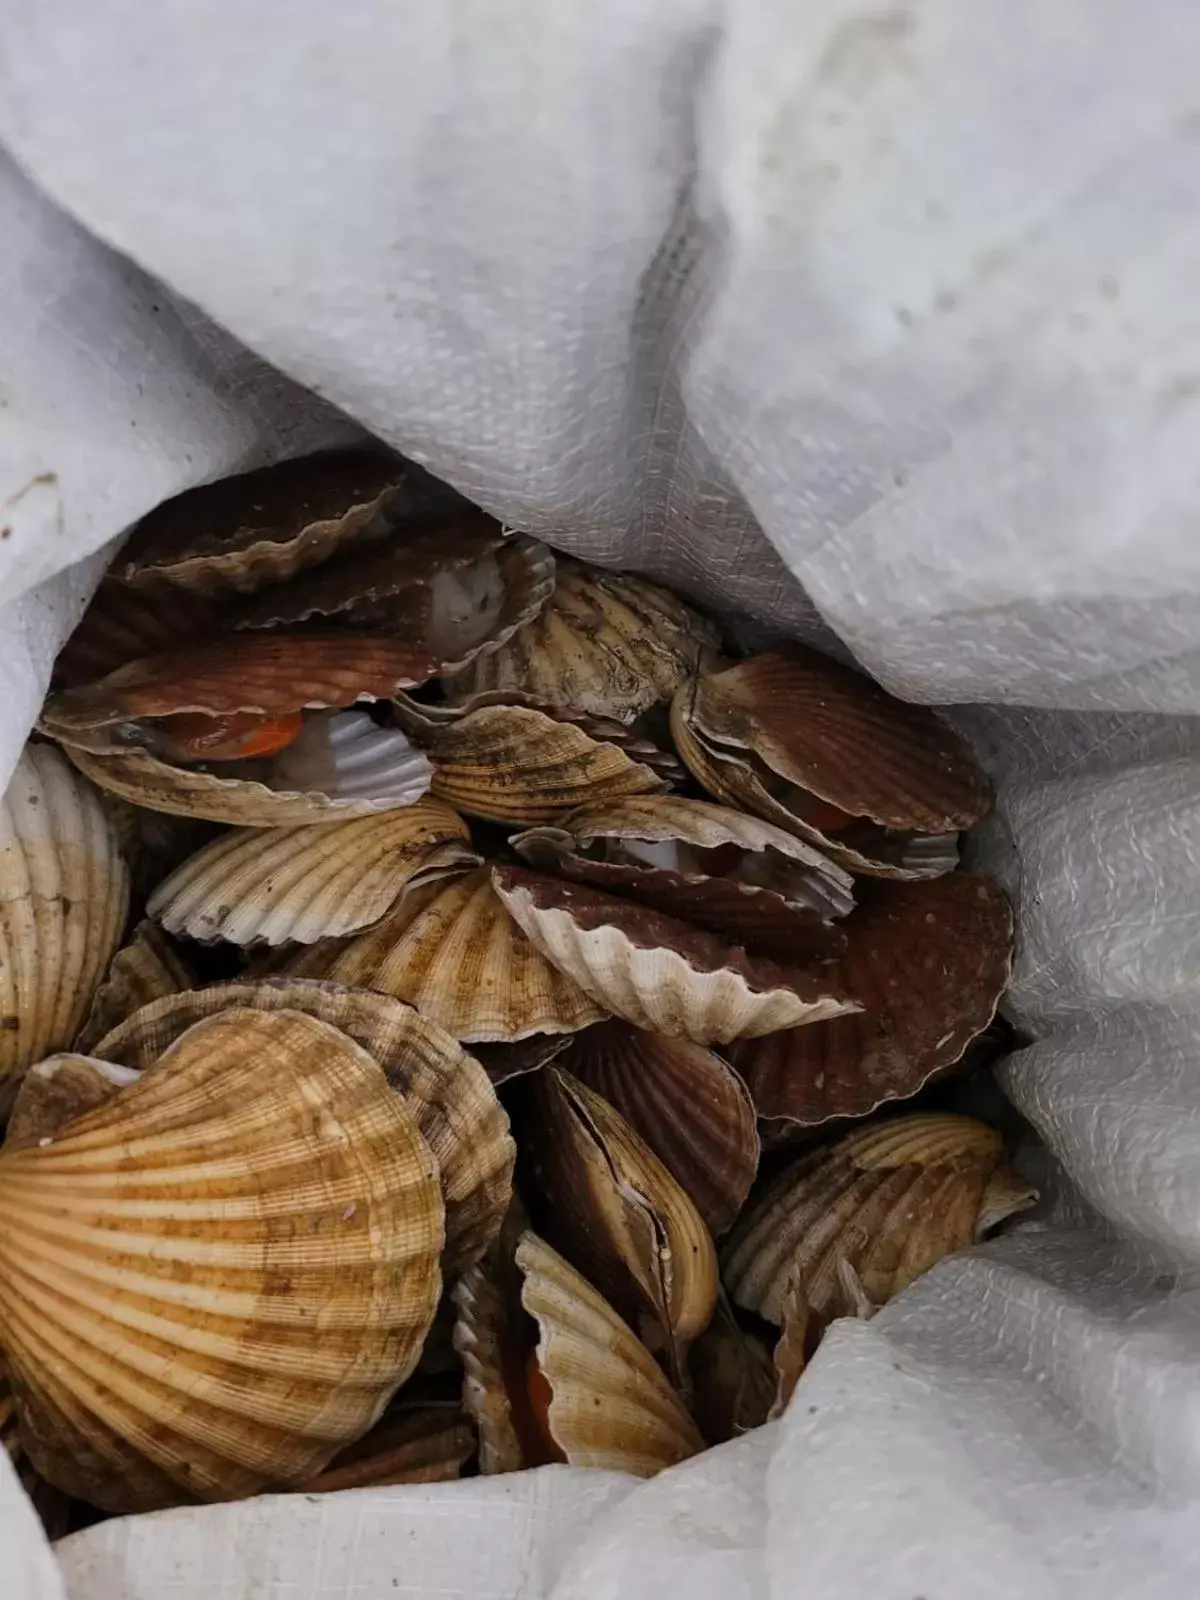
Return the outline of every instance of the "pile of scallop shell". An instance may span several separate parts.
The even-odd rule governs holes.
[[[957,869],[957,836],[988,809],[990,787],[964,743],[930,711],[898,702],[853,670],[806,651],[723,657],[719,628],[660,586],[561,557],[468,507],[423,499],[395,457],[362,452],[312,458],[197,490],[159,508],[134,531],[57,664],[55,686],[0,809],[0,1066],[8,1131],[0,1160],[0,1333],[3,1436],[31,1488],[116,1513],[279,1490],[430,1481],[558,1462],[651,1474],[778,1413],[832,1318],[871,1313],[933,1264],[1033,1201],[994,1130],[926,1092],[990,1025],[1010,967],[1012,915],[993,883]]]

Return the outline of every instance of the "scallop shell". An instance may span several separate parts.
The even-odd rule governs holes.
[[[111,1511],[149,1509],[190,1500],[233,1498],[308,1478],[378,1419],[392,1394],[414,1366],[439,1298],[443,1216],[435,1162],[407,1109],[366,1052],[323,1022],[295,1013],[237,1014],[209,1018],[178,1039],[155,1068],[47,1145],[0,1153],[0,1328],[20,1413],[22,1442],[36,1468],[60,1487]]]
[[[854,1269],[869,1300],[880,1306],[947,1254],[967,1247],[974,1240],[990,1178],[1005,1167],[1003,1143],[995,1130],[972,1118],[946,1113],[908,1115],[855,1130],[833,1144],[810,1151],[784,1172],[750,1205],[724,1246],[722,1261],[725,1286],[739,1305],[777,1323],[793,1273],[800,1276],[811,1309],[823,1319],[850,1310],[838,1269],[843,1261]],[[1036,1190],[1010,1181],[1007,1215],[1034,1202]],[[989,1226],[1002,1219],[989,1213]]]
[[[776,1383],[774,1396],[768,1415],[768,1421],[777,1418],[786,1411],[819,1336],[818,1323],[807,1297],[805,1279],[797,1272],[790,1281],[782,1300],[780,1333],[775,1348],[773,1361]],[[852,1272],[843,1256],[840,1265]]]
[[[480,513],[471,513],[362,554],[356,551],[256,597],[240,614],[238,627],[293,627],[316,618],[338,618],[343,623],[402,638],[438,660],[443,673],[456,672],[480,655],[498,648],[544,607],[554,586],[555,561],[550,551],[533,538],[506,535],[500,525]]]
[[[591,889],[513,867],[493,867],[493,880],[503,904],[532,943],[600,1006],[642,1028],[704,1044],[723,1042],[838,1015],[857,1006],[819,974],[781,969],[765,958],[753,957],[684,922]]]
[[[294,744],[268,762],[224,763],[229,774],[175,766],[141,750],[101,755],[68,746],[68,754],[76,766],[112,794],[154,811],[248,827],[289,827],[373,815],[412,804],[428,792],[433,770],[427,758],[397,729],[378,727],[362,712],[321,713],[306,719],[303,730]]]
[[[543,1195],[546,1230],[618,1308],[631,1318],[648,1315],[666,1334],[672,1359],[709,1324],[718,1291],[717,1259],[712,1240],[695,1205],[650,1148],[604,1098],[554,1065],[531,1080],[527,1149]]]
[[[430,677],[435,663],[401,641],[346,633],[299,634],[269,632],[224,635],[194,642],[130,663],[94,683],[53,695],[42,710],[41,729],[61,743],[107,756],[150,741],[153,730],[145,727],[187,713],[222,717],[246,712],[274,717],[306,710],[343,709],[359,702],[385,699]]]
[[[450,686],[450,697],[460,699],[487,690],[515,690],[531,693],[548,702],[627,722],[657,703],[668,701],[683,681],[694,675],[718,647],[717,628],[668,591],[639,577],[596,569],[560,556],[553,596],[536,620],[523,627],[504,647],[476,663]]]
[[[692,1387],[691,1409],[708,1445],[723,1443],[765,1422],[776,1396],[776,1376],[770,1353],[759,1338],[742,1330],[722,1293],[711,1324],[690,1349],[688,1366]]]
[[[468,815],[520,827],[550,821],[585,802],[634,794],[663,792],[668,784],[649,763],[650,751],[629,740],[626,730],[598,728],[595,724],[530,704],[497,703],[486,697],[457,710],[436,708],[397,698],[394,712],[401,726],[421,745],[433,763],[432,791]],[[623,742],[613,742],[608,733],[616,733]]]
[[[679,689],[672,707],[672,728],[680,753],[695,776],[721,800],[748,807],[817,846],[851,870],[888,876],[931,876],[954,865],[953,833],[977,821],[990,807],[993,791],[968,746],[930,710],[895,699],[866,677],[812,652],[797,651],[762,655],[706,674]]]
[[[560,1065],[614,1107],[689,1195],[714,1237],[730,1228],[746,1198],[758,1168],[759,1146],[753,1101],[737,1073],[714,1053],[690,1041],[646,1033],[618,1020],[587,1029],[569,1040]]]
[[[394,1408],[362,1439],[340,1452],[323,1472],[295,1486],[298,1493],[318,1494],[359,1488],[434,1483],[458,1480],[464,1463],[475,1453],[475,1435],[461,1411],[450,1405],[430,1406]]]
[[[123,930],[129,904],[129,877],[112,822],[93,787],[51,746],[33,743],[25,748],[0,807],[0,1077],[12,1080],[33,1061],[72,1044],[89,1009]]]
[[[109,1032],[134,1011],[153,1000],[194,986],[195,976],[166,936],[152,921],[142,920],[134,929],[129,941],[114,954],[107,973],[94,998],[86,1022],[74,1042],[75,1050],[86,1054],[95,1042]]]
[[[551,1392],[547,1415],[550,1430],[571,1466],[609,1469],[648,1477],[699,1452],[705,1445],[691,1417],[646,1348],[590,1284],[542,1240],[527,1231],[517,1248],[516,1262],[523,1275],[522,1305],[538,1324],[537,1362]]]
[[[886,1102],[909,1097],[960,1060],[972,1040],[990,1024],[1012,968],[1013,914],[1002,892],[986,878],[956,873],[923,882],[877,882],[862,886],[862,901],[846,925],[849,943],[837,973],[845,990],[863,1002],[863,1011],[735,1046],[734,1061],[747,1083],[761,1117],[805,1126],[865,1115]]]
[[[461,1276],[450,1291],[456,1314],[453,1335],[454,1345],[463,1365],[462,1404],[479,1433],[479,1473],[490,1476],[548,1463],[550,1458],[531,1414],[523,1384],[527,1339],[520,1303],[521,1275],[515,1264],[515,1249],[528,1224],[524,1210],[516,1196],[500,1233],[481,1260]]]
[[[511,1079],[539,1069],[563,1052],[571,1042],[572,1034],[538,1034],[513,1042],[486,1042],[473,1045],[473,1053],[484,1067],[493,1085],[498,1087]]]
[[[443,802],[428,798],[391,812],[324,825],[225,834],[183,863],[151,896],[147,910],[171,933],[204,942],[221,939],[238,945],[309,943],[326,936],[344,936],[374,924],[413,889],[476,864],[465,822]]]
[[[405,999],[463,1041],[522,1039],[531,1034],[571,1032],[602,1019],[606,1013],[538,951],[507,914],[493,890],[488,869],[482,868],[441,889],[424,907],[411,911],[404,904],[376,927],[344,944],[319,944],[288,961],[286,970],[295,976],[327,978]]]
[[[84,615],[55,660],[52,679],[55,689],[76,687],[93,682],[134,661],[177,646],[180,642],[221,632],[228,620],[221,603],[179,590],[166,591],[152,595],[108,575],[103,578]]]
[[[141,1073],[84,1054],[59,1053],[34,1064],[21,1081],[5,1133],[5,1148],[17,1148],[49,1141],[68,1123],[107,1102],[122,1088],[139,1077]]]
[[[381,517],[394,501],[407,474],[397,458],[379,451],[348,449],[291,460],[190,490],[158,506],[135,527],[114,565],[114,573],[126,583],[154,588],[177,587],[210,596],[248,594],[324,561],[349,542],[384,526]]]
[[[477,1259],[498,1230],[510,1200],[515,1151],[507,1117],[481,1065],[433,1021],[396,999],[335,984],[275,978],[222,984],[166,998],[142,1008],[95,1045],[97,1056],[128,1068],[148,1069],[194,1022],[233,1010],[266,1013],[284,1010],[304,1013],[340,1030],[376,1060],[391,1086],[408,1101],[421,1133],[438,1161],[446,1214],[445,1272],[451,1275]]]

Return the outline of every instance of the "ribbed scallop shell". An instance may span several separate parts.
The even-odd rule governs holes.
[[[590,1284],[543,1241],[527,1231],[517,1248],[516,1261],[523,1275],[522,1304],[538,1325],[537,1361],[551,1391],[548,1413],[549,1428],[571,1465],[622,1471],[646,1478],[703,1450],[703,1440],[683,1405],[646,1348]]]
[[[319,713],[307,719],[296,743],[268,762],[223,763],[227,773],[175,766],[141,750],[101,755],[67,746],[73,764],[107,790],[139,806],[161,812],[248,827],[288,827],[372,815],[415,803],[429,790],[432,764],[398,729],[379,728],[362,712]]]
[[[108,1510],[149,1509],[183,1500],[231,1498],[306,1479],[373,1424],[417,1360],[439,1298],[443,1216],[435,1162],[406,1107],[366,1052],[325,1023],[294,1013],[209,1018],[181,1037],[154,1069],[44,1146],[0,1153],[0,1329],[17,1396],[23,1446],[42,1475]]]
[[[52,679],[55,689],[76,687],[93,682],[131,662],[176,646],[182,641],[220,632],[227,623],[227,608],[216,601],[180,590],[168,590],[152,595],[108,575],[102,579],[84,615],[55,660]]]
[[[178,587],[211,596],[251,593],[324,561],[349,542],[367,533],[393,502],[406,476],[402,463],[382,451],[356,450],[322,453],[246,473],[188,491],[158,506],[136,526],[114,564],[114,573],[125,582],[149,588]]]
[[[720,1444],[766,1422],[776,1395],[776,1376],[770,1353],[758,1337],[741,1329],[723,1293],[720,1297],[711,1324],[688,1351],[688,1371],[692,1388],[690,1407],[708,1445]]]
[[[317,618],[338,618],[344,626],[356,626],[397,636],[437,659],[442,673],[456,672],[479,655],[499,648],[544,607],[554,586],[555,559],[545,545],[524,536],[508,537],[497,522],[479,513],[467,513],[446,524],[391,539],[387,544],[365,553],[355,551],[255,598],[240,614],[238,627],[295,626]]]
[[[59,1053],[35,1063],[21,1080],[5,1132],[5,1147],[11,1148],[38,1143],[55,1135],[69,1122],[111,1099],[119,1090],[141,1076],[136,1070],[77,1053]]]
[[[939,1113],[909,1115],[858,1129],[833,1144],[809,1152],[784,1172],[750,1205],[722,1249],[724,1284],[739,1305],[777,1323],[794,1274],[799,1276],[812,1311],[823,1318],[848,1310],[838,1268],[843,1263],[854,1269],[868,1298],[879,1306],[946,1255],[969,1245],[975,1239],[991,1177],[1005,1169],[1003,1143],[994,1129],[969,1117]],[[1009,1182],[1006,1215],[1034,1202],[1037,1193],[1030,1186]],[[986,1226],[1003,1220],[993,1209]]]
[[[436,1023],[396,999],[331,983],[275,978],[213,985],[147,1005],[96,1044],[96,1055],[129,1068],[148,1069],[195,1021],[230,1011],[263,1013],[284,1010],[302,1012],[340,1030],[375,1058],[393,1089],[406,1098],[422,1134],[438,1162],[446,1213],[445,1271],[450,1275],[477,1259],[498,1230],[510,1200],[515,1151],[507,1117],[482,1066]]]
[[[445,1482],[459,1479],[462,1467],[475,1451],[475,1434],[459,1409],[450,1405],[396,1406],[362,1439],[340,1452],[323,1472],[297,1485],[295,1491],[310,1494],[337,1492],[348,1489]]]
[[[633,903],[516,867],[498,866],[492,869],[498,895],[531,942],[600,1006],[644,1029],[709,1045],[838,1015],[853,1004],[818,973],[784,970],[763,958],[752,957],[695,927]]]
[[[113,824],[93,787],[51,745],[29,744],[23,752],[0,807],[0,1078],[13,1078],[35,1060],[70,1045],[79,1031],[123,931],[129,904],[129,876]]]
[[[536,620],[523,627],[504,647],[474,664],[450,686],[451,698],[463,699],[486,689],[515,690],[530,693],[556,705],[575,707],[590,714],[630,721],[654,704],[669,700],[682,681],[695,674],[715,650],[720,640],[716,627],[667,590],[631,574],[609,573],[559,556],[554,595]]]
[[[232,833],[219,838],[178,867],[151,896],[147,909],[169,932],[203,942],[221,939],[238,945],[310,943],[322,937],[347,935],[375,923],[413,888],[464,869],[478,860],[471,851],[467,826],[449,806],[428,797],[408,806],[379,815],[326,825]]]
[[[659,752],[642,752],[621,728],[613,728],[619,743],[585,720],[557,714],[530,704],[476,702],[458,711],[446,711],[398,699],[394,714],[433,762],[432,792],[468,815],[521,827],[549,821],[588,801],[611,799],[632,794],[664,792],[668,782],[649,763]]]
[[[74,1042],[75,1050],[86,1054],[95,1043],[133,1012],[151,1001],[192,987],[196,981],[193,973],[164,933],[152,921],[142,920],[134,929],[127,943],[114,954],[103,982],[97,991],[84,1025]]]
[[[700,1214],[686,1192],[621,1115],[604,1098],[553,1064],[530,1082],[527,1150],[541,1190],[546,1232],[627,1317],[647,1314],[662,1328],[675,1355],[708,1325],[719,1289],[716,1251]]]
[[[726,1232],[740,1211],[757,1171],[759,1151],[754,1105],[738,1074],[713,1052],[690,1041],[651,1034],[614,1020],[583,1031],[570,1040],[559,1062],[567,1072],[600,1095],[620,1113],[692,1199],[713,1236]]]
[[[344,944],[319,944],[291,959],[285,969],[294,976],[327,978],[405,999],[463,1041],[520,1039],[532,1034],[570,1032],[602,1019],[606,1013],[538,951],[508,915],[493,890],[488,869],[482,868],[441,889],[429,903],[411,915],[404,905],[376,927]]]
[[[848,948],[838,967],[840,982],[865,1006],[861,1012],[735,1045],[733,1060],[752,1093],[760,1117],[806,1126],[867,1114],[888,1101],[907,1098],[959,1061],[970,1043],[991,1021],[1011,970],[1013,926],[1012,912],[1002,892],[985,878],[955,872],[923,883],[878,882],[861,886],[861,903],[847,922]]]
[[[515,1264],[515,1249],[528,1224],[523,1207],[516,1196],[500,1233],[481,1260],[460,1277],[449,1292],[456,1311],[452,1340],[463,1367],[462,1403],[479,1433],[479,1471],[484,1475],[502,1474],[545,1463],[548,1453],[530,1414],[524,1372],[528,1341],[520,1304],[521,1275]]]
[[[795,650],[785,654],[764,654],[702,676],[679,691],[672,706],[672,729],[679,753],[700,782],[727,804],[746,806],[816,845],[851,870],[891,876],[931,876],[954,866],[954,833],[976,821],[991,807],[992,788],[967,745],[930,710],[895,699],[866,677],[814,653]]]

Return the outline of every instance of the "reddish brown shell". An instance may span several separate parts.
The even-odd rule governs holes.
[[[55,660],[52,679],[55,689],[70,688],[92,683],[127,664],[178,646],[181,642],[221,632],[227,621],[226,609],[218,602],[177,589],[151,594],[108,575],[101,582],[84,615]]]
[[[805,1126],[865,1115],[887,1102],[913,1096],[933,1077],[951,1068],[993,1017],[1011,971],[1013,914],[1002,892],[986,878],[955,872],[926,882],[876,882],[860,885],[860,903],[846,924],[848,947],[837,969],[840,984],[864,1005],[863,1011],[734,1045],[733,1061],[745,1079],[761,1117]]]
[[[435,1483],[458,1480],[463,1466],[475,1452],[475,1435],[463,1412],[455,1405],[405,1405],[394,1402],[379,1423],[360,1440],[340,1452],[323,1472],[297,1485],[295,1492],[314,1494],[360,1488]]]
[[[208,595],[247,594],[327,559],[337,550],[368,532],[393,501],[407,474],[397,458],[379,450],[331,451],[287,461],[190,490],[158,506],[136,526],[114,564],[115,575],[130,584],[161,590],[166,585]]]
[[[691,1197],[714,1237],[729,1229],[741,1208],[758,1169],[759,1145],[753,1104],[742,1080],[717,1054],[691,1041],[647,1033],[619,1020],[593,1026],[570,1039],[560,1062],[567,1071],[614,1106]]]

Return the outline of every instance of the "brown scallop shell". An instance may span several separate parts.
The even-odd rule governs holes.
[[[320,943],[292,958],[285,969],[295,976],[328,978],[403,998],[464,1041],[523,1039],[531,1034],[573,1032],[607,1015],[579,986],[540,953],[508,915],[492,887],[486,866],[442,888],[423,906],[401,906],[376,927],[347,942]]]
[[[708,1325],[718,1292],[717,1253],[698,1210],[675,1178],[607,1100],[553,1064],[529,1081],[526,1149],[538,1179],[546,1231],[628,1319],[646,1318],[665,1335],[668,1353],[677,1364],[681,1350]]]
[[[126,583],[149,588],[178,587],[209,596],[250,593],[323,562],[349,542],[384,526],[381,520],[405,480],[405,468],[394,456],[374,450],[345,450],[313,455],[245,473],[188,491],[158,506],[136,526],[114,564],[114,574]]]
[[[55,690],[87,685],[132,662],[176,647],[183,641],[219,634],[227,624],[227,608],[216,600],[178,590],[167,590],[151,595],[108,574],[101,581],[86,611],[55,660],[52,679]]]
[[[688,1370],[692,1388],[691,1409],[708,1445],[720,1444],[766,1422],[776,1395],[776,1374],[769,1351],[758,1337],[741,1329],[722,1292],[711,1323],[688,1351]]]
[[[137,1009],[155,999],[194,987],[195,976],[172,943],[153,921],[143,920],[137,924],[126,944],[115,952],[104,980],[97,991],[85,1023],[74,1042],[75,1050],[86,1054],[95,1043]]]
[[[317,1494],[353,1489],[455,1481],[477,1447],[474,1432],[460,1409],[453,1405],[402,1406],[394,1404],[375,1427],[361,1439],[338,1453],[324,1471],[295,1486],[298,1493]]]
[[[594,722],[530,704],[498,703],[485,696],[461,708],[436,708],[399,697],[393,711],[399,723],[424,750],[434,765],[431,791],[470,816],[523,827],[552,820],[588,800],[614,799],[629,794],[664,792],[668,782],[651,764],[651,750],[619,728],[599,728]]]
[[[298,943],[311,944],[320,938],[344,936],[374,924],[412,890],[477,864],[466,823],[446,804],[428,797],[407,806],[377,815],[324,825],[262,830],[249,834],[240,830],[221,836],[177,868],[151,896],[147,910],[171,933],[203,942],[222,940],[241,945]]]
[[[724,1284],[739,1305],[777,1323],[794,1273],[800,1276],[810,1308],[822,1319],[851,1310],[838,1269],[843,1262],[853,1268],[868,1298],[880,1306],[947,1254],[967,1247],[979,1235],[981,1215],[989,1228],[1002,1220],[998,1205],[985,1213],[984,1198],[994,1174],[1006,1171],[1003,1144],[995,1130],[971,1118],[946,1112],[903,1116],[855,1130],[833,1144],[807,1152],[753,1200],[724,1245],[722,1260]],[[1034,1202],[1036,1191],[1006,1174],[1006,1216]]]
[[[0,1079],[12,1082],[32,1062],[72,1044],[101,983],[124,926],[129,902],[129,875],[114,826],[94,788],[52,746],[34,743],[26,747],[0,803]]]
[[[507,1117],[481,1065],[436,1023],[396,999],[327,982],[272,978],[220,984],[166,998],[143,1007],[97,1044],[95,1053],[105,1060],[141,1070],[150,1067],[195,1021],[234,1010],[261,1013],[285,1010],[307,1014],[343,1032],[377,1061],[392,1088],[406,1099],[439,1166],[446,1214],[445,1272],[450,1275],[477,1259],[499,1228],[510,1199],[515,1152]]]
[[[571,1042],[572,1034],[538,1034],[510,1042],[483,1042],[472,1045],[472,1052],[484,1067],[493,1085],[498,1087],[509,1080],[540,1069],[563,1052]]]
[[[840,982],[865,1008],[860,1012],[736,1045],[732,1059],[748,1085],[761,1118],[805,1126],[868,1114],[888,1101],[907,1098],[960,1060],[970,1043],[991,1021],[1011,971],[1013,917],[1003,893],[987,879],[955,872],[926,882],[877,882],[860,885],[860,904],[845,925],[849,945],[837,968]]]
[[[553,596],[537,618],[514,635],[503,648],[477,662],[448,688],[451,699],[462,699],[486,690],[520,690],[552,703],[627,722],[657,703],[664,702],[714,654],[720,639],[716,627],[667,590],[634,575],[603,571],[560,556]]]
[[[711,1051],[688,1040],[651,1034],[616,1020],[591,1027],[570,1039],[560,1061],[564,1069],[611,1104],[644,1141],[691,1198],[714,1237],[728,1230],[742,1207],[757,1171],[760,1150],[753,1103],[738,1074]]]
[[[780,1318],[780,1332],[773,1355],[775,1379],[775,1392],[768,1414],[768,1421],[782,1416],[790,1403],[796,1387],[820,1337],[819,1319],[815,1317],[807,1296],[805,1278],[798,1271],[792,1277],[782,1299]],[[854,1273],[843,1256],[839,1265],[850,1273]]]
[[[953,864],[950,835],[978,820],[991,807],[992,788],[966,743],[927,708],[895,699],[868,678],[814,653],[796,649],[786,654],[764,654],[704,675],[679,690],[672,708],[672,727],[680,753],[696,777],[727,803],[745,805],[813,843],[851,870],[893,876],[931,876]]]
[[[101,755],[68,745],[67,752],[75,766],[110,793],[136,806],[178,817],[197,818],[244,827],[290,827],[373,815],[415,803],[429,790],[432,766],[398,729],[380,728],[359,711],[319,713],[307,719],[297,741],[272,760],[223,763],[224,772],[177,766],[139,749]]]
[[[108,1101],[122,1088],[140,1076],[137,1071],[79,1053],[58,1053],[34,1064],[21,1080],[5,1132],[5,1148],[16,1148],[48,1142],[68,1123]]]
[[[515,1262],[515,1249],[527,1227],[527,1216],[515,1194],[501,1231],[481,1260],[460,1276],[449,1293],[455,1308],[453,1341],[463,1366],[462,1405],[478,1430],[480,1474],[495,1475],[549,1463],[556,1453],[549,1451],[529,1405],[525,1371],[531,1341],[520,1301],[522,1276]]]
[[[550,1391],[547,1419],[550,1432],[570,1465],[622,1471],[646,1478],[697,1453],[705,1447],[696,1426],[649,1352],[596,1290],[560,1256],[534,1234],[527,1232],[516,1249],[516,1263],[523,1276],[522,1305],[538,1324],[537,1363]]]
[[[857,1007],[820,974],[780,968],[766,958],[754,957],[685,922],[593,889],[510,866],[492,868],[497,893],[518,925],[541,952],[606,1010],[648,1030],[709,1045],[823,1019]]]
[[[20,1415],[22,1443],[37,1470],[66,1491],[121,1513],[199,1499],[232,1498],[307,1479],[373,1424],[415,1363],[439,1298],[443,1216],[435,1163],[409,1112],[366,1051],[315,1018],[289,1013],[213,1016],[183,1035],[154,1069],[44,1145],[0,1153],[0,1326]]]
[[[438,660],[441,673],[455,673],[479,656],[499,648],[544,607],[554,586],[555,559],[546,546],[526,536],[508,536],[498,523],[480,513],[467,513],[448,523],[394,539],[364,554],[356,551],[254,598],[239,614],[238,628],[291,627],[319,618],[400,638]]]

